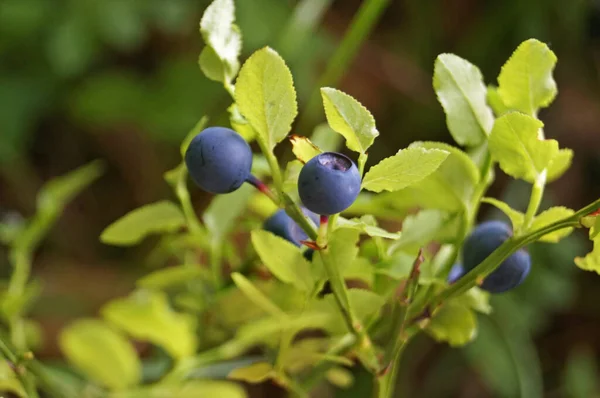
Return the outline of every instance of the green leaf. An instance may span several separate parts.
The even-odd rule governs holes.
[[[557,94],[557,87],[552,75],[557,59],[554,53],[549,49],[547,45],[534,39],[522,42],[502,68],[498,80],[499,85],[498,93],[503,102],[508,108],[522,112],[532,116],[536,116],[538,109],[549,106]]]
[[[574,155],[572,149],[564,148],[559,150],[557,154],[550,163],[548,167],[547,182],[551,182],[557,179],[563,175],[567,171],[571,165],[573,156]]]
[[[390,239],[398,239],[402,236],[400,232],[390,232],[368,222],[370,215],[365,215],[359,219],[355,218],[351,219],[346,219],[342,217],[338,217],[337,220],[336,228],[349,228],[354,229],[369,236],[374,237],[380,237]]]
[[[503,171],[514,178],[523,179],[533,184],[536,179],[544,170],[548,168],[558,153],[558,142],[554,140],[541,140],[537,132],[543,127],[543,123],[537,119],[517,112],[511,112],[500,117],[496,121],[489,139],[489,148],[492,156],[499,164]]]
[[[447,213],[432,209],[422,210],[414,215],[410,215],[405,218],[402,225],[402,237],[392,245],[389,250],[393,252],[399,249],[410,250],[414,250],[419,248],[436,239],[443,226],[448,222],[449,216]]]
[[[291,125],[297,114],[296,93],[294,89],[292,75],[282,58],[272,48],[266,47],[251,55],[242,67],[236,82],[235,101],[241,114],[245,117],[258,134],[258,138],[264,143],[268,150],[272,150],[276,144],[283,140],[291,129]]]
[[[235,8],[233,0],[214,0],[205,11],[200,23],[200,31],[207,45],[210,46],[211,50],[204,50],[201,55],[200,60],[201,68],[208,78],[225,83],[230,83],[237,73],[239,69],[239,63],[238,58],[242,48],[241,34],[238,27],[234,24],[235,18]],[[216,65],[218,60],[221,64],[220,68]],[[208,55],[206,52],[212,50],[212,54]],[[218,73],[220,69],[223,73]]]
[[[493,125],[494,119],[491,109],[487,106],[486,97],[487,91],[481,73],[477,67],[469,62],[453,54],[441,54],[436,59],[434,69],[433,85],[439,101],[445,110],[448,128],[454,139],[459,145],[468,146],[477,146],[484,142]]]
[[[464,345],[473,340],[477,334],[477,325],[476,318],[473,312],[465,306],[451,302],[443,306],[434,313],[433,317],[427,326],[426,331],[434,338],[438,341],[443,341],[454,347]]]
[[[488,314],[492,313],[492,307],[489,302],[490,300],[490,293],[483,290],[477,287],[473,287],[464,293],[460,296],[452,300],[458,304],[463,305],[476,311],[484,314]]]
[[[136,282],[136,285],[141,288],[161,290],[186,284],[195,279],[199,279],[203,275],[203,271],[199,266],[191,265],[180,265],[155,271],[143,277]]]
[[[310,264],[303,256],[299,248],[284,239],[264,230],[255,230],[251,232],[251,239],[254,247],[263,263],[275,277],[285,283],[292,284],[297,288],[304,291],[310,291],[313,287],[314,281],[310,272]]]
[[[576,257],[574,260],[575,264],[580,268],[587,271],[593,271],[600,274],[600,235],[596,235],[593,239],[593,250],[584,257]],[[590,228],[590,236],[594,235],[594,230]]]
[[[502,101],[498,92],[498,87],[494,86],[487,86],[487,102],[492,109],[495,115],[498,117],[510,111],[511,111]]]
[[[441,149],[451,153],[437,170],[419,183],[390,195],[389,200],[394,208],[411,208],[416,206],[457,212],[463,211],[469,206],[474,189],[480,178],[478,169],[469,156],[458,148],[446,144],[434,142],[415,142],[409,147],[421,147],[427,149]]]
[[[258,384],[266,381],[277,376],[276,371],[270,363],[264,362],[258,362],[253,364],[235,369],[228,374],[227,377],[229,379],[246,382],[253,384]]]
[[[323,152],[306,137],[292,135],[290,138],[293,153],[300,162],[305,163],[314,157]]]
[[[324,152],[334,152],[338,151],[342,143],[343,138],[340,134],[336,134],[334,130],[326,123],[322,123],[317,125],[313,131],[311,138],[311,141]]]
[[[247,398],[247,395],[243,387],[232,382],[212,380],[195,380],[177,384],[158,384],[118,393],[118,398],[164,398],[168,397],[187,398],[209,397],[228,398]]]
[[[236,272],[231,275],[232,279],[238,288],[256,305],[268,313],[273,316],[285,317],[285,313],[283,311],[258,289],[245,277],[241,274]]]
[[[240,112],[238,107],[236,103],[234,103],[227,109],[230,116],[230,123],[233,129],[239,134],[248,142],[253,141],[256,137],[256,131],[252,127],[248,121]]]
[[[531,228],[532,231],[542,228],[559,220],[570,216],[574,214],[574,210],[561,206],[553,207],[546,210],[535,217],[532,223]],[[573,230],[573,228],[567,228],[555,231],[540,238],[539,241],[544,242],[557,243],[563,238],[569,235]]]
[[[27,397],[27,394],[23,388],[20,381],[17,377],[14,371],[9,364],[7,360],[1,358],[0,363],[0,392],[9,392],[14,394],[19,397]]]
[[[214,242],[222,242],[227,235],[236,226],[236,221],[245,210],[252,196],[254,189],[250,184],[244,184],[237,190],[231,193],[215,196],[202,215],[202,219],[207,229],[210,233]]]
[[[140,290],[125,298],[113,300],[104,306],[101,311],[103,317],[110,322],[122,329],[135,338],[151,342],[162,347],[174,358],[182,358],[193,354],[197,348],[196,327],[196,320],[191,316],[173,311],[168,304],[167,296],[163,292]]]
[[[379,134],[376,128],[375,121],[372,115],[362,104],[352,97],[338,90],[331,88],[321,88],[321,93],[328,124],[335,131],[343,136],[346,140],[346,146],[353,151],[364,154],[373,143],[375,139]]]
[[[378,164],[370,168],[366,174],[363,181],[363,188],[375,192],[380,192],[384,190],[391,191],[396,191],[402,189],[419,182],[437,170],[446,159],[450,153],[447,151],[439,149],[427,149],[419,147],[410,147],[399,151],[394,155],[383,160]]]
[[[103,174],[105,167],[103,161],[93,161],[88,164],[68,173],[68,174],[55,178],[44,185],[38,193],[37,200],[38,210],[45,212],[53,212],[60,213],[63,207],[94,181]]]
[[[75,322],[62,331],[59,338],[60,347],[69,361],[89,378],[94,381],[111,389],[122,389],[137,384],[141,378],[141,365],[133,346],[125,337],[100,320],[88,319],[83,319]]]
[[[170,201],[162,201],[151,204],[145,205],[130,212],[106,228],[102,233],[100,238],[102,242],[113,245],[128,246],[134,245],[140,242],[149,235],[174,232],[185,226],[186,222],[184,217],[179,207]]]
[[[513,231],[516,231],[520,229],[524,221],[524,215],[523,213],[513,209],[507,204],[501,201],[494,198],[489,198],[487,197],[482,199],[482,202],[490,204],[497,208],[501,211],[511,220],[512,226]]]

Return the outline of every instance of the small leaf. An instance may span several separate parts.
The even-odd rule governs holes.
[[[502,68],[498,80],[499,84],[498,93],[503,102],[508,108],[522,112],[532,116],[536,116],[538,109],[549,106],[557,94],[557,87],[552,75],[557,59],[555,55],[546,44],[534,39],[522,42]]]
[[[600,237],[592,227],[589,232],[590,238],[593,242],[593,250],[584,257],[576,257],[574,260],[575,264],[580,268],[587,271],[593,271],[600,274]],[[591,237],[595,235],[592,239]]]
[[[343,136],[337,133],[326,123],[322,123],[317,125],[313,131],[311,138],[311,141],[324,152],[337,152],[342,144]]]
[[[514,178],[523,179],[531,183],[535,182],[537,176],[549,167],[558,152],[558,142],[554,140],[541,140],[538,135],[538,131],[543,127],[543,123],[537,119],[517,112],[511,112],[497,119],[489,139],[489,148],[492,156],[499,164],[503,171]]]
[[[286,137],[297,114],[296,93],[294,89],[292,75],[282,58],[272,48],[266,47],[251,55],[242,67],[236,82],[235,100],[241,114],[247,119],[267,148],[271,150]]]
[[[304,258],[300,249],[291,243],[265,230],[255,230],[251,232],[251,238],[253,245],[264,264],[274,276],[283,282],[291,284],[300,290],[309,291],[313,288],[314,283],[310,271],[310,263]]]
[[[201,68],[208,78],[229,84],[238,72],[239,66],[238,58],[242,48],[241,35],[238,27],[234,24],[235,18],[235,8],[233,0],[214,0],[207,8],[204,13],[200,23],[200,31],[206,43],[212,49],[203,51],[200,60]],[[207,55],[206,51],[211,51],[213,54]],[[220,69],[217,65],[218,60],[221,64]],[[224,72],[218,73],[219,69]]]
[[[114,300],[105,305],[101,311],[103,317],[110,322],[122,329],[135,338],[151,342],[162,347],[174,358],[183,358],[194,353],[197,345],[195,329],[196,329],[196,320],[191,316],[173,311],[169,306],[166,294],[158,291],[138,291],[127,297]]]
[[[449,217],[447,213],[432,209],[420,210],[417,214],[407,216],[404,220],[402,226],[402,237],[392,245],[389,250],[393,252],[399,249],[410,250],[417,250],[433,240],[437,237],[439,232],[447,222]]]
[[[464,306],[450,302],[439,309],[434,314],[426,329],[428,333],[438,341],[443,341],[454,347],[464,345],[473,340],[477,334],[477,328],[476,317],[470,309]]]
[[[236,221],[242,214],[248,205],[254,189],[250,184],[244,184],[237,190],[231,193],[215,196],[202,215],[202,219],[207,229],[210,233],[214,242],[222,242],[227,235],[236,226]]]
[[[487,106],[486,97],[487,91],[480,71],[476,66],[453,54],[440,54],[435,61],[433,84],[438,98],[445,111],[448,128],[456,142],[460,145],[469,146],[477,146],[484,142],[493,125],[494,119],[491,109]]]
[[[225,70],[225,66],[223,62],[219,57],[219,56],[211,46],[207,44],[203,49],[200,54],[198,61],[201,70],[208,79],[219,82],[223,82],[228,81],[227,71]]]
[[[524,215],[523,213],[513,209],[507,204],[501,201],[494,198],[489,198],[487,197],[482,199],[482,202],[490,204],[497,208],[501,211],[511,220],[512,226],[513,231],[516,231],[520,229],[524,221]]]
[[[372,145],[375,139],[380,134],[376,128],[375,121],[372,115],[365,107],[352,97],[338,90],[331,88],[321,88],[321,93],[328,123],[332,129],[343,136],[346,140],[346,146],[353,151],[361,153],[366,153],[367,149]]]
[[[27,397],[27,394],[23,388],[13,369],[10,366],[8,361],[4,359],[0,359],[0,392],[8,392],[14,394],[19,397]]]
[[[446,159],[450,153],[447,151],[439,149],[428,149],[416,147],[411,147],[400,150],[396,155],[387,158],[383,160],[378,164],[370,168],[363,180],[363,188],[375,192],[380,192],[384,190],[391,191],[396,191],[404,188],[419,182],[437,170]]]
[[[354,377],[352,372],[345,368],[341,367],[333,367],[327,371],[326,376],[327,380],[333,385],[339,388],[343,389],[347,389],[351,387],[354,382]]]
[[[268,313],[273,316],[285,317],[285,313],[265,295],[259,290],[245,277],[241,274],[236,272],[231,275],[234,282],[239,289],[256,305]]]
[[[300,162],[305,163],[314,157],[323,152],[306,137],[292,135],[290,138],[293,153]]]
[[[203,275],[203,271],[199,266],[187,265],[180,265],[182,266],[169,267],[155,271],[143,277],[136,282],[136,286],[143,288],[161,290],[170,288],[176,286],[186,284],[195,279],[199,278]]]
[[[559,220],[570,216],[574,214],[574,211],[565,207],[560,206],[556,207],[552,207],[536,216],[533,221],[531,227],[532,231],[542,228]],[[544,242],[557,243],[563,238],[569,235],[573,230],[573,228],[566,228],[555,231],[540,238],[539,241]]]
[[[548,167],[547,182],[551,182],[557,179],[563,175],[568,169],[571,165],[573,156],[574,155],[572,149],[564,148],[559,150],[557,155],[553,159]]]
[[[125,246],[129,246],[137,244],[147,236],[152,234],[169,233],[173,232],[185,226],[186,222],[184,217],[179,207],[173,203],[168,201],[162,201],[146,205],[136,209],[127,214],[106,228],[102,233],[100,238],[102,242],[109,244]]]
[[[258,362],[253,364],[235,369],[228,374],[227,377],[229,379],[246,382],[253,384],[258,384],[276,376],[276,372],[271,364],[266,362]]]
[[[374,237],[380,237],[388,239],[398,239],[402,236],[400,232],[390,232],[383,229],[375,225],[371,225],[364,221],[364,216],[360,219],[346,219],[342,217],[338,217],[337,221],[336,228],[349,228],[357,230],[369,236]]]
[[[122,335],[101,321],[92,319],[83,319],[75,322],[62,331],[59,340],[60,347],[69,361],[92,380],[111,389],[122,389],[137,384],[141,377],[141,364],[131,343]]]
[[[452,300],[458,304],[463,305],[476,311],[484,314],[488,314],[492,313],[492,307],[489,302],[490,300],[490,293],[483,290],[477,287],[473,287],[466,292]]]

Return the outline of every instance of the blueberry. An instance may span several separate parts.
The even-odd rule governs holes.
[[[262,228],[272,233],[285,239],[299,247],[301,246],[301,241],[307,240],[309,238],[301,228],[292,218],[288,216],[284,209],[279,210],[266,220]],[[319,217],[315,214],[307,209],[302,209],[303,213],[307,216],[317,225],[319,224]]]
[[[227,193],[237,190],[245,181],[249,177],[252,164],[252,152],[247,142],[233,130],[222,127],[209,127],[193,138],[185,154],[185,161],[191,177],[196,184],[204,190],[213,193]]]
[[[360,174],[355,164],[347,157],[339,153],[326,152],[318,155],[307,162],[303,167],[299,175],[298,184],[299,195],[302,202],[307,208],[317,214],[328,215],[339,213],[349,207],[356,199],[360,191],[361,183]]]
[[[451,284],[455,282],[463,276],[465,272],[463,267],[461,263],[457,263],[453,265],[447,278],[448,283]]]
[[[464,243],[463,250],[463,262],[465,271],[468,272],[479,264],[511,236],[512,232],[509,226],[502,222],[498,221],[489,221],[478,225]],[[530,257],[527,251],[521,249],[513,254],[501,263],[499,267],[486,277],[481,287],[486,290],[492,293],[499,293],[507,291],[516,287],[521,284],[529,273],[531,266],[531,262]]]

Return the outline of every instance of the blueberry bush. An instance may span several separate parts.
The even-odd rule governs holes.
[[[373,375],[372,397],[392,398],[402,354],[409,343],[422,332],[449,346],[464,346],[477,338],[478,314],[492,312],[489,297],[520,286],[534,266],[526,247],[535,242],[557,243],[577,228],[588,228],[594,251],[573,261],[581,269],[600,273],[600,199],[576,211],[559,205],[539,212],[545,187],[568,170],[574,153],[546,135],[537,113],[551,104],[558,92],[552,75],[557,59],[547,45],[532,38],[522,43],[503,66],[495,85],[486,85],[478,67],[454,54],[440,54],[434,62],[433,88],[446,115],[447,127],[457,146],[436,142],[415,142],[377,164],[368,166],[368,151],[380,133],[372,114],[356,99],[330,86],[319,90],[327,123],[290,136],[299,112],[293,78],[283,58],[271,47],[260,48],[241,64],[242,32],[235,24],[234,0],[213,0],[199,23],[205,46],[198,59],[204,76],[220,83],[231,98],[228,126],[216,126],[203,116],[181,144],[181,163],[164,175],[177,200],[164,200],[138,208],[106,227],[100,238],[106,245],[134,246],[150,235],[158,237],[152,260],[165,265],[140,278],[132,294],[105,303],[98,318],[78,319],[61,332],[59,344],[71,367],[67,369],[39,362],[34,355],[36,328],[26,317],[40,287],[29,277],[34,251],[65,205],[102,173],[103,163],[94,162],[47,184],[38,195],[36,215],[26,222],[1,223],[0,240],[9,247],[13,271],[0,299],[3,328],[0,334],[0,350],[5,358],[1,369],[0,388],[23,397],[52,396],[62,398],[213,397],[246,398],[244,385],[269,381],[299,397],[308,397],[314,389],[326,382],[341,388],[352,388],[352,368],[359,365]],[[511,177],[532,184],[529,205],[521,210],[486,195],[498,168]],[[476,225],[481,203],[492,204],[509,218],[512,225],[491,221]],[[194,188],[217,194],[199,217],[191,203],[188,175]],[[139,357],[135,342],[148,342],[153,348],[151,355]],[[295,159],[274,155],[290,147]],[[402,229],[387,227],[402,219]]]

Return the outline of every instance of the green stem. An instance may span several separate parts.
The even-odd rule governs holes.
[[[531,232],[526,235],[511,238],[506,241],[480,264],[453,284],[436,296],[430,301],[431,305],[435,306],[448,299],[464,292],[476,285],[476,281],[482,277],[486,276],[499,266],[506,258],[521,248],[536,241],[545,235],[561,229],[579,227],[581,218],[599,209],[600,207],[600,199],[599,199],[570,216],[543,227]]]
[[[364,174],[364,170],[366,163],[368,159],[368,154],[364,153],[362,153],[359,155],[358,162],[358,167],[361,178]]]
[[[539,208],[542,199],[545,186],[547,178],[547,171],[545,168],[538,176],[535,181],[533,185],[529,203],[524,218],[523,224],[520,231],[524,232],[528,231]]]
[[[186,186],[187,176],[187,169],[183,163],[180,166],[175,192],[179,200],[190,231],[195,236],[202,236],[204,232],[203,228],[199,220],[193,207],[189,193]]]
[[[267,161],[270,168],[273,181],[278,197],[279,202],[283,201],[282,200],[283,186],[283,181],[281,171],[277,160],[272,150],[266,147],[265,143],[260,138],[257,141],[261,150]]]
[[[361,46],[379,20],[390,0],[365,0],[352,21],[341,42],[330,59],[324,72],[318,81],[316,90],[312,93],[305,111],[299,123],[300,130],[307,129],[310,122],[314,119],[320,104],[320,88],[327,86],[335,86],[351,64]]]

